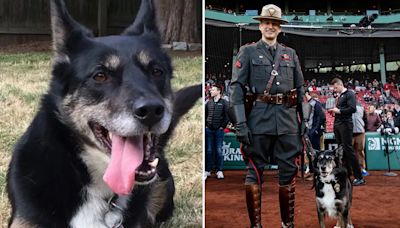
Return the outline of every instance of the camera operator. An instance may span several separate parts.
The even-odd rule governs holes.
[[[399,129],[398,122],[396,126],[396,123],[393,117],[393,112],[391,111],[386,111],[386,113],[382,118],[382,123],[378,130],[382,134],[397,134],[399,133]]]

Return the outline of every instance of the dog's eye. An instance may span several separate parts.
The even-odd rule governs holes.
[[[163,75],[163,71],[161,69],[157,68],[154,68],[151,70],[151,74],[154,76],[158,77]]]
[[[98,82],[103,82],[107,80],[107,78],[106,74],[99,72],[101,73],[96,73],[93,77],[94,80]]]

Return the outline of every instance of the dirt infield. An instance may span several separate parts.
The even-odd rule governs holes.
[[[371,171],[369,176],[366,177],[367,185],[364,186],[354,187],[353,193],[352,218],[355,228],[396,228],[400,227],[400,176],[394,177],[389,177],[383,176],[384,171]],[[207,179],[206,183],[205,198],[206,203],[205,222],[207,228],[218,227],[249,227],[248,221],[247,210],[245,204],[244,179],[245,171],[225,171],[225,180],[217,180],[214,176]],[[318,222],[315,203],[315,190],[311,189],[312,183],[309,181],[303,181],[297,177],[296,194],[295,223],[297,228],[311,228],[318,227]],[[278,192],[277,171],[267,171],[265,176],[265,180],[262,191],[262,221],[263,227],[270,228],[275,228],[280,227],[280,218],[278,200]],[[332,219],[326,219],[327,228],[335,226],[336,221]]]

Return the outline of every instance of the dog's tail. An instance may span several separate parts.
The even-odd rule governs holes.
[[[196,102],[202,95],[202,85],[199,84],[191,86],[178,90],[175,94],[175,99],[173,105],[173,114],[171,123],[169,129],[164,134],[160,136],[158,143],[158,147],[164,148],[166,144],[172,135],[172,133],[176,126],[179,122],[182,116],[188,112],[192,108]]]

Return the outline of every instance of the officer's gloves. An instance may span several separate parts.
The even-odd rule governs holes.
[[[252,141],[252,136],[246,122],[245,110],[244,105],[232,105],[229,110],[230,118],[235,124],[236,133],[236,137],[237,141],[246,145],[250,145]]]
[[[303,119],[300,126],[300,132],[301,136],[307,135],[308,133],[309,128],[308,123],[309,119],[311,115],[312,110],[312,106],[307,102],[302,102],[301,110],[303,115],[300,115]]]
[[[252,136],[250,131],[245,121],[241,123],[237,123],[235,127],[236,129],[236,135],[237,141],[246,145],[250,145],[252,142]]]

